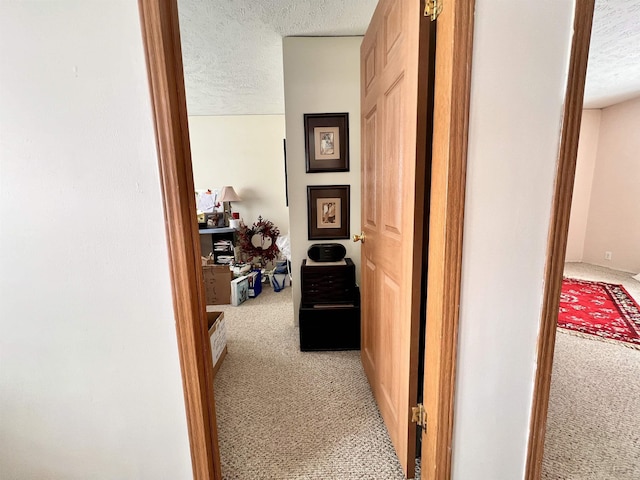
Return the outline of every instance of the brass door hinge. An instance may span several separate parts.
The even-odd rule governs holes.
[[[430,17],[432,21],[435,21],[442,11],[443,7],[443,0],[425,0],[424,16]]]
[[[427,414],[424,408],[423,404],[419,404],[415,407],[412,407],[412,417],[411,421],[416,424],[423,429],[426,430],[427,426]]]

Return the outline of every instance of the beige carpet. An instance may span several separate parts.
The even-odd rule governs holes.
[[[402,480],[402,472],[377,409],[360,363],[359,352],[299,352],[298,331],[294,326],[290,288],[276,294],[268,286],[262,295],[238,307],[225,306],[211,307],[207,310],[224,310],[227,321],[229,352],[216,378],[215,385],[223,477],[227,479],[259,480],[263,479],[284,480]],[[640,351],[560,333],[557,340],[543,471],[543,480],[640,480]],[[625,274],[578,264],[567,264],[566,275],[623,284],[636,299],[640,298],[640,284]]]
[[[228,354],[216,376],[215,389],[223,478],[228,479],[258,480],[262,479],[285,480],[301,479],[316,480],[400,480],[404,478],[400,466],[377,408],[360,362],[359,351],[341,352],[299,352],[298,330],[293,323],[293,311],[290,288],[276,293],[268,286],[260,296],[238,307],[222,306],[207,309],[225,311],[228,335]]]
[[[548,480],[640,480],[640,351],[615,344],[578,337],[559,331],[556,342],[542,478]],[[566,264],[565,276],[623,284],[636,301],[640,296],[640,283],[631,279],[632,275],[583,264]]]
[[[640,281],[635,280],[632,273],[623,272],[599,266],[592,265],[584,263],[565,263],[564,275],[569,277],[588,280],[599,281],[623,285],[636,302],[640,304]]]

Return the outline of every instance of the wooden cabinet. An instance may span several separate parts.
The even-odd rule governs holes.
[[[335,265],[333,264],[325,266],[318,262],[314,262],[313,265],[307,265],[307,260],[303,260],[301,272],[302,303],[312,306],[316,304],[331,303],[342,303],[346,304],[353,303],[356,287],[355,265],[350,258],[346,258],[343,265]]]
[[[360,348],[360,295],[355,279],[355,266],[350,258],[346,258],[342,265],[331,264],[326,266],[319,263],[308,264],[304,259],[301,268],[301,285],[302,295],[299,313],[300,333],[300,347],[302,351],[323,350],[349,350]]]

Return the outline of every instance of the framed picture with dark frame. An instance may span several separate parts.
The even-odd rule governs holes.
[[[308,240],[335,239],[348,239],[350,236],[350,185],[332,185],[330,186],[307,186],[308,226]]]
[[[348,113],[326,113],[322,114],[304,114],[306,173],[333,172],[344,172],[349,171],[349,150]]]

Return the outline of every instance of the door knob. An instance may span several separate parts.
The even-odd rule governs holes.
[[[359,241],[364,244],[365,242],[365,233],[363,232],[360,233],[362,234],[354,234],[353,238],[353,242],[357,242]]]

